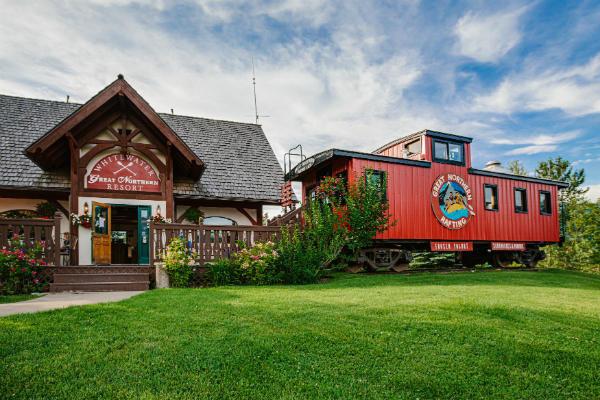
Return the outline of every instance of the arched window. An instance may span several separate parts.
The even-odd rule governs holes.
[[[207,225],[223,225],[236,226],[237,224],[238,223],[231,219],[226,217],[216,216],[210,216],[205,218],[204,219],[202,223],[202,224]]]

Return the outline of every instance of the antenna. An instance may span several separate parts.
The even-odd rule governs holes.
[[[256,84],[255,69],[253,57],[251,58],[252,62],[252,76],[253,90],[254,98],[255,118],[255,123],[258,124],[259,118],[257,106],[256,88]]]
[[[255,118],[255,122],[258,126],[259,122],[259,118],[262,117],[269,117],[269,115],[259,115],[258,112],[257,104],[256,87],[255,66],[253,57],[251,58],[252,62],[252,76],[253,92],[254,98]]]

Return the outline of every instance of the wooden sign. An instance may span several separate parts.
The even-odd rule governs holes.
[[[93,189],[130,192],[161,192],[160,180],[152,166],[138,156],[129,154],[112,154],[101,159],[95,164],[86,180],[86,188]]]
[[[473,242],[431,242],[431,251],[449,251],[447,252],[473,251]]]
[[[494,251],[525,251],[526,247],[525,243],[519,242],[492,242],[491,245],[491,250]]]

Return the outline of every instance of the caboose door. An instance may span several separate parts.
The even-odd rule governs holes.
[[[95,264],[104,265],[111,263],[111,206],[103,203],[93,202],[92,207],[93,213],[92,218],[93,224],[92,245],[93,251],[92,255]]]

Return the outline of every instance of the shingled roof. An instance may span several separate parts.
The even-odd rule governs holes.
[[[187,198],[251,201],[278,204],[283,176],[283,172],[260,125],[160,113],[160,116],[205,164],[205,169],[199,181],[186,180],[180,181],[175,176],[174,196]],[[21,189],[37,189],[69,191],[70,183],[67,171],[44,171],[24,155],[24,149],[38,139],[79,108],[81,104],[0,95],[0,188]]]

